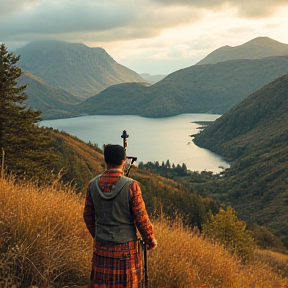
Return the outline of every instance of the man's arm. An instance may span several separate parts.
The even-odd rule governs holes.
[[[84,221],[88,230],[89,231],[93,238],[95,238],[95,210],[94,206],[90,192],[89,187],[87,189],[85,201],[83,217],[84,219]]]
[[[136,225],[143,239],[146,244],[148,249],[152,249],[157,247],[157,242],[154,235],[153,228],[153,227],[148,216],[148,215],[142,195],[140,187],[138,183],[136,182],[132,182],[130,189],[132,197],[131,202],[132,200],[132,208],[136,222]]]

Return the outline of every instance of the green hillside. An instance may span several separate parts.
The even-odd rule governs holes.
[[[57,41],[41,41],[37,42],[32,42],[19,49],[14,53],[21,56],[19,66],[24,70],[43,79],[47,83],[58,88],[65,90],[68,92],[84,99],[94,95],[106,88],[112,85],[125,82],[139,82],[144,81],[137,73],[119,64],[102,48],[91,48],[79,43],[69,43]]]
[[[262,59],[250,60],[236,60],[208,65],[197,65],[174,72],[161,81],[151,86],[146,86],[142,84],[132,83],[121,84],[110,87],[93,97],[74,107],[73,111],[83,114],[112,114],[116,115],[127,114],[132,114],[150,117],[161,117],[175,115],[185,113],[213,113],[222,114],[226,112],[231,108],[239,103],[249,95],[280,76],[288,73],[288,56],[279,56]]]
[[[288,44],[281,43],[267,37],[258,37],[247,42],[241,45],[233,47],[226,45],[228,46],[221,47],[217,49],[208,55],[203,59],[196,64],[199,65],[214,64],[216,63],[223,62],[231,60],[240,59],[259,59],[274,56],[279,56],[288,55]]]
[[[76,115],[67,111],[67,107],[73,104],[83,101],[83,99],[79,97],[73,95],[63,89],[57,88],[48,84],[40,78],[28,72],[24,72],[21,76],[18,81],[18,85],[22,85],[27,84],[26,93],[28,95],[28,99],[25,102],[30,108],[38,110],[42,112],[42,117],[46,119],[59,118],[59,117],[64,118],[75,116]]]
[[[279,78],[251,95],[236,107],[230,110],[199,134],[195,136],[194,142],[198,145],[209,149],[225,157],[228,161],[232,161],[232,166],[228,173],[222,179],[212,182],[201,190],[205,193],[232,205],[243,219],[251,222],[255,221],[261,225],[265,225],[284,240],[288,244],[288,162],[288,75]]]

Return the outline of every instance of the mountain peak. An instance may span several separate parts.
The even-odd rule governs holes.
[[[243,44],[243,45],[251,43],[264,44],[271,43],[275,43],[273,44],[279,43],[284,45],[288,45],[286,44],[285,44],[270,38],[266,36],[259,36],[261,37],[257,37]]]
[[[227,45],[219,48],[215,50],[203,59],[196,64],[199,65],[214,64],[217,63],[222,62],[239,59],[260,59],[268,57],[277,56],[281,56],[288,55],[288,44],[281,43],[268,37],[258,37],[251,40],[241,45],[233,47]]]
[[[111,85],[128,82],[143,82],[143,79],[135,72],[119,64],[102,48],[91,48],[81,43],[71,43],[53,40],[45,40],[28,43],[23,47],[16,50],[16,54],[21,55],[19,66],[24,70],[43,79],[47,83],[53,86],[64,90],[78,97],[87,98],[93,96]]]
[[[288,47],[288,44],[285,44],[275,40],[268,37],[257,37],[241,45],[235,47],[235,48],[239,47],[245,48],[250,47],[257,46],[268,49],[273,50],[270,52],[274,52],[273,51],[276,53],[283,50],[284,52],[287,51]],[[273,56],[281,56],[279,55],[270,55]]]

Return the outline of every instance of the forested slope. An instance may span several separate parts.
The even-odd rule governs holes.
[[[232,204],[243,219],[265,225],[277,234],[285,238],[287,243],[288,219],[288,144],[288,75],[279,78],[250,96],[240,104],[219,118],[202,132],[195,136],[194,142],[198,145],[209,149],[224,156],[228,160],[232,162],[232,167],[223,179],[210,184],[209,192],[216,198]]]

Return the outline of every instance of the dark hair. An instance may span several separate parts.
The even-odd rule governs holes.
[[[123,147],[119,145],[115,145],[109,144],[104,146],[104,158],[106,163],[117,165],[121,165],[122,160],[124,160],[126,159],[126,155],[125,151]]]

